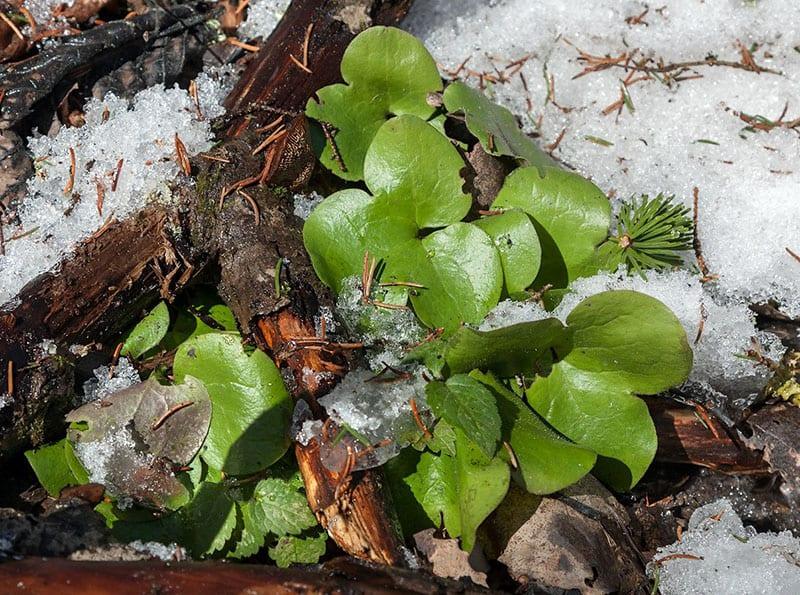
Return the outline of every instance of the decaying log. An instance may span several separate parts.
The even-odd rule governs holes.
[[[63,347],[74,341],[106,341],[160,296],[168,299],[208,262],[218,265],[220,294],[233,311],[243,331],[255,332],[258,341],[295,374],[294,394],[315,403],[347,370],[345,358],[340,353],[292,355],[291,338],[314,334],[314,316],[330,296],[316,278],[302,244],[302,221],[293,215],[291,201],[261,182],[294,186],[307,180],[314,159],[307,147],[307,125],[302,114],[306,101],[317,89],[338,79],[341,56],[360,25],[395,23],[411,3],[407,0],[319,0],[293,2],[281,23],[254,60],[228,101],[232,113],[227,141],[215,150],[228,162],[197,160],[197,190],[183,189],[182,209],[171,211],[156,207],[129,221],[112,224],[83,245],[60,268],[31,282],[23,291],[18,304],[0,315],[0,361],[13,360],[16,386],[13,415],[1,419],[0,456],[14,454],[31,442],[24,432],[42,415],[30,407],[38,398],[48,411],[46,419],[57,423],[68,404],[69,375],[60,374],[65,388],[59,398],[46,392],[30,393],[35,366],[42,366],[35,346],[44,339],[53,339]],[[379,471],[365,471],[340,478],[323,468],[314,449],[297,451],[313,509],[336,541],[348,554],[395,565],[403,559],[399,530]],[[249,124],[275,120],[276,114],[284,116],[287,134],[255,156],[254,148],[263,140]],[[308,35],[309,73],[297,67],[289,54],[300,55]],[[339,489],[344,479],[349,483],[346,492]],[[8,380],[3,366],[1,382]]]
[[[239,595],[245,593],[253,595],[380,594],[437,595],[483,593],[487,590],[440,578],[419,570],[414,571],[362,564],[346,559],[336,559],[319,567],[282,569],[271,566],[201,562],[168,563],[160,562],[79,562],[62,559],[31,558],[0,565],[0,592],[7,593],[82,595],[139,595],[143,593],[213,593],[217,595]]]

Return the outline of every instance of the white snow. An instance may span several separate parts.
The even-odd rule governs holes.
[[[337,298],[336,313],[352,337],[356,338],[365,345],[371,369],[377,372],[382,370],[388,365],[394,367],[398,365],[408,347],[422,340],[427,333],[410,309],[403,310],[380,308],[362,301],[361,279],[354,276],[344,280],[341,292]],[[391,301],[385,291],[373,284],[371,299],[386,302]]]
[[[745,527],[727,499],[723,499],[697,509],[691,516],[687,530],[676,543],[660,549],[647,569],[651,579],[658,580],[660,592],[665,595],[710,594],[719,595],[739,593],[776,595],[800,593],[800,541],[788,531],[780,533],[758,533],[751,527]]]
[[[238,31],[239,35],[245,39],[253,39],[257,37],[267,38],[272,31],[277,25],[289,5],[291,0],[253,0],[248,6],[246,20],[239,26]]]
[[[141,382],[138,372],[126,357],[121,357],[113,368],[103,365],[93,371],[95,378],[84,382],[83,387],[84,394],[82,398],[78,398],[77,406],[97,400]]]
[[[312,211],[324,198],[316,192],[312,192],[308,194],[300,193],[293,194],[294,208],[294,214],[304,220],[308,219]]]
[[[188,92],[177,87],[168,89],[158,84],[137,94],[131,104],[109,93],[103,100],[91,99],[85,107],[86,124],[80,128],[63,126],[55,137],[42,136],[29,138],[29,147],[34,157],[36,173],[28,182],[27,195],[19,210],[21,227],[4,229],[6,254],[0,257],[0,305],[12,299],[23,286],[37,275],[53,268],[77,242],[89,236],[112,216],[119,219],[137,211],[153,200],[170,200],[169,186],[178,176],[175,135],[179,137],[191,156],[212,146],[210,119],[225,112],[220,105],[226,91],[225,86],[208,75],[201,75],[197,80],[203,118],[199,118],[196,107]],[[70,149],[74,150],[76,166],[73,187],[68,189],[71,166]],[[102,213],[97,201],[100,192],[103,196]],[[117,177],[119,159],[123,161]],[[116,190],[111,189],[116,178]]]
[[[136,551],[166,562],[179,560],[185,557],[185,550],[175,543],[165,544],[153,541],[144,542],[140,540],[133,540],[127,544]]]
[[[373,372],[366,370],[352,370],[330,393],[318,400],[338,426],[357,431],[357,437],[362,437],[374,446],[388,439],[390,444],[374,449],[375,457],[370,457],[368,466],[379,465],[399,453],[401,448],[406,445],[421,432],[414,418],[410,402],[413,397],[421,416],[429,415],[425,394],[425,382],[421,373],[421,368],[410,371],[410,379],[376,379]],[[314,430],[312,426],[303,426],[303,436],[307,441],[307,432]]]
[[[800,116],[800,4],[792,0],[727,1],[669,0],[650,5],[637,1],[600,0],[590,3],[514,0],[441,0],[415,3],[405,27],[421,38],[443,68],[453,72],[465,59],[470,58],[458,76],[478,87],[481,71],[497,78],[497,71],[509,73],[510,82],[484,82],[488,94],[517,113],[526,131],[540,133],[542,144],[552,143],[565,131],[554,155],[601,186],[618,209],[620,200],[643,194],[672,193],[691,207],[694,186],[699,189],[699,234],[710,273],[720,278],[702,286],[685,274],[649,276],[657,285],[647,289],[633,279],[619,285],[608,276],[578,285],[578,296],[600,285],[631,286],[654,295],[675,310],[692,342],[697,331],[701,301],[709,315],[695,353],[698,367],[692,378],[706,380],[721,375],[750,376],[760,372],[734,354],[746,352],[755,330],[746,304],[770,297],[781,302],[785,313],[800,315],[800,264],[785,249],[800,252],[800,172],[796,161],[800,146],[800,128],[747,132],[738,112],[777,119],[787,105],[786,121]],[[633,109],[603,115],[603,110],[620,98],[620,85],[629,73],[617,66],[575,78],[589,63],[578,61],[578,49],[599,57],[636,52],[636,60],[647,57],[670,63],[705,59],[709,54],[734,63],[742,60],[740,42],[750,49],[757,64],[783,74],[757,73],[730,67],[699,66],[684,75],[701,77],[665,84],[653,78],[628,84]],[[512,61],[529,56],[518,72],[504,68]],[[548,77],[552,76],[555,101],[548,101]],[[588,141],[587,136],[606,140],[610,146]],[[634,18],[647,11],[640,23]]]

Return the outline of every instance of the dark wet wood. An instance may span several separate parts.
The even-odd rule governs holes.
[[[758,452],[753,451],[738,443],[727,432],[722,423],[709,413],[705,419],[692,408],[679,406],[667,399],[656,397],[645,397],[646,401],[656,427],[658,446],[656,461],[670,463],[689,464],[712,469],[726,473],[764,475],[769,474],[769,469]]]
[[[409,570],[360,564],[350,560],[338,559],[319,567],[280,569],[272,566],[198,562],[167,563],[161,562],[77,562],[64,559],[31,558],[0,565],[0,592],[37,595],[138,595],[145,593],[170,593],[232,595],[367,594],[447,595],[452,594],[487,593],[486,590],[439,578],[420,570]]]

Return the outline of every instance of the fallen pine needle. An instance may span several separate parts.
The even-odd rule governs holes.
[[[74,186],[76,173],[76,157],[74,149],[71,146],[69,149],[70,163],[69,178],[63,192],[66,195],[70,194]]]
[[[12,30],[17,37],[23,41],[26,41],[24,36],[16,25],[2,12],[0,12],[0,17]]]
[[[312,74],[312,71],[305,65],[295,57],[291,54],[289,54],[289,56],[290,60],[302,70],[309,74]]]
[[[236,38],[232,37],[227,37],[226,42],[232,45],[253,53],[258,52],[260,48],[257,46],[243,42]]]
[[[184,401],[173,406],[160,417],[153,425],[151,429],[154,431],[158,429],[173,415],[177,412],[194,404],[194,401]]]

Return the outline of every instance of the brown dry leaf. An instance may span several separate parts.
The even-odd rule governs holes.
[[[477,557],[469,554],[460,548],[458,540],[454,539],[436,539],[434,529],[428,529],[414,534],[414,540],[417,548],[423,556],[427,559],[431,566],[431,571],[438,576],[457,580],[463,577],[469,578],[476,584],[487,587],[487,575],[488,565],[485,560],[475,559]]]
[[[490,557],[495,557],[508,568],[510,575],[519,582],[549,592],[561,590],[589,594],[620,592],[631,593],[648,582],[636,553],[628,542],[627,533],[631,518],[610,492],[590,475],[576,484],[553,496],[541,497],[529,494],[513,486],[507,498],[481,530],[479,537]]]

